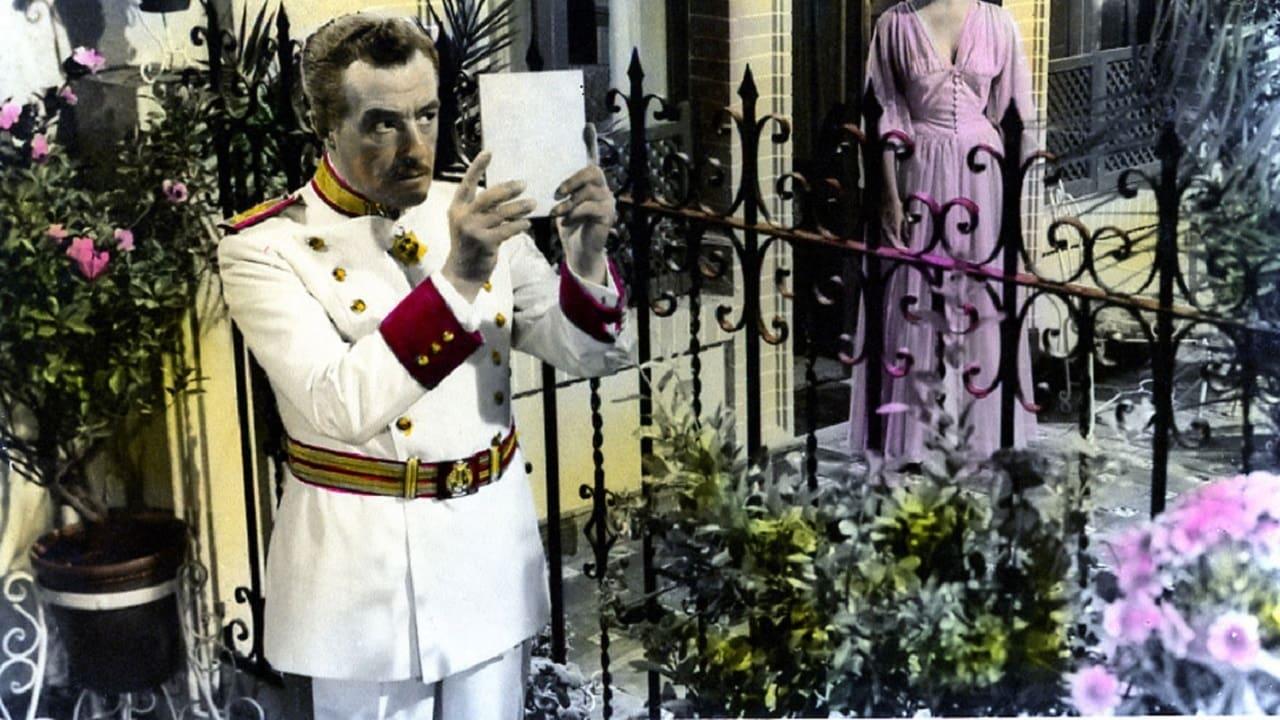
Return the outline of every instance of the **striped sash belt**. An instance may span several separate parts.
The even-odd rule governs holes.
[[[514,427],[504,436],[495,436],[489,448],[459,460],[424,463],[414,456],[405,461],[381,459],[327,449],[298,442],[288,437],[285,442],[287,462],[292,474],[303,482],[330,489],[361,494],[400,497],[407,499],[430,497],[442,499],[472,494],[481,487],[495,481],[508,466],[517,448],[517,437]]]

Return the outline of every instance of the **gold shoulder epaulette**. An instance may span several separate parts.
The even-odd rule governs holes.
[[[231,233],[238,232],[279,214],[301,200],[296,194],[265,201],[237,214],[221,223],[221,227]]]

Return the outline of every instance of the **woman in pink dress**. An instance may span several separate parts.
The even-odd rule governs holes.
[[[914,141],[914,155],[903,163],[886,158],[885,242],[918,252],[928,246],[934,228],[928,207],[911,196],[921,194],[940,205],[965,197],[978,207],[978,225],[970,235],[957,228],[969,218],[960,206],[945,215],[946,247],[940,244],[928,252],[971,261],[985,261],[996,248],[1001,215],[1001,174],[994,160],[984,153],[980,158],[988,168],[977,174],[967,167],[969,149],[984,143],[1002,152],[1003,144],[997,125],[1012,101],[1031,127],[1035,120],[1030,73],[1013,17],[1001,7],[979,0],[905,0],[888,9],[877,21],[868,62],[868,80],[884,110],[879,132],[901,131]],[[926,429],[917,411],[912,376],[939,372],[936,327],[904,312],[900,304],[907,295],[916,299],[914,310],[930,310],[934,292],[924,275],[910,267],[881,262],[882,271],[892,269],[885,288],[884,364],[902,366],[898,353],[907,352],[913,361],[909,375],[899,378],[883,371],[881,408],[888,403],[912,405],[911,411],[880,415],[865,403],[865,368],[883,366],[876,357],[855,366],[852,376],[850,446],[856,450],[867,449],[867,422],[885,419],[884,456],[906,462],[921,461]],[[999,370],[1000,340],[995,308],[981,282],[951,274],[942,281],[951,331],[944,342],[959,344],[960,368],[975,364],[981,369],[971,382],[980,389],[993,386]],[[1000,446],[1000,391],[979,400],[966,389],[962,372],[948,366],[944,383],[947,410],[954,418],[969,404],[970,450],[987,455]],[[1017,404],[1015,411],[1015,438],[1020,446],[1035,433],[1035,417]],[[1023,341],[1017,354],[1022,397],[1032,399],[1028,344]],[[985,321],[973,332],[960,333],[970,325],[960,303],[972,303]],[[907,213],[923,215],[921,223],[903,225],[904,201]],[[856,346],[862,347],[862,323],[860,319]],[[1033,145],[1024,137],[1024,157]]]

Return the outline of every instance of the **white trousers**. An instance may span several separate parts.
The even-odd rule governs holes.
[[[524,708],[525,684],[530,662],[530,644],[525,642],[492,659],[433,683],[410,680],[391,682],[374,682],[318,678],[312,678],[312,700],[315,720],[522,720]]]

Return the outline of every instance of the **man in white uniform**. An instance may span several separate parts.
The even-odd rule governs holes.
[[[410,21],[356,14],[337,19],[310,36],[303,54],[303,81],[326,154],[308,186],[230,219],[219,249],[220,270],[230,313],[270,381],[288,437],[288,473],[270,544],[265,585],[264,652],[277,670],[309,677],[316,718],[439,718],[511,720],[522,716],[527,642],[549,619],[545,563],[524,462],[516,444],[509,380],[511,351],[518,348],[578,375],[600,375],[630,364],[634,337],[624,325],[623,289],[603,250],[616,208],[600,168],[593,164],[564,181],[556,214],[567,259],[557,275],[526,234],[533,205],[518,182],[479,188],[488,156],[478,158],[457,187],[432,181],[438,110],[438,58],[429,38]]]

